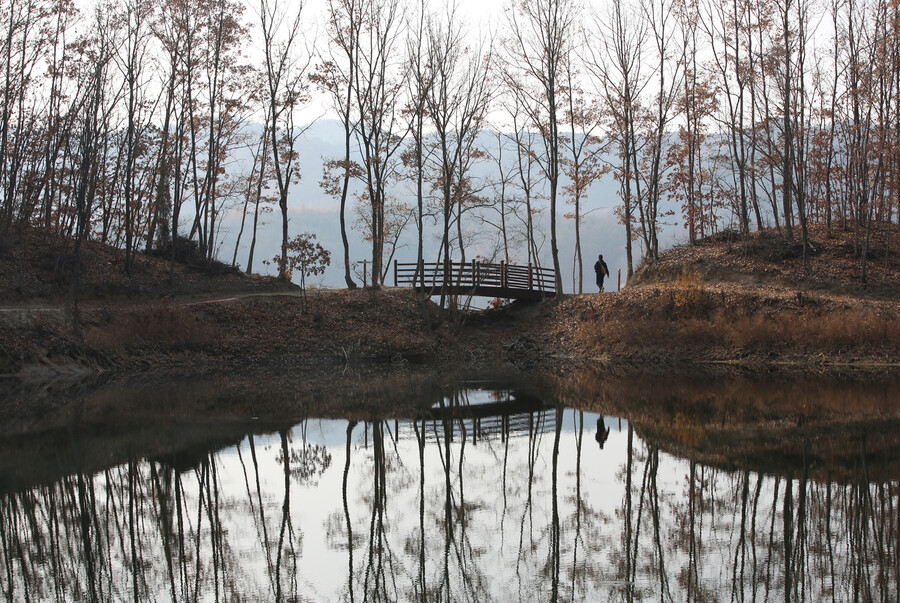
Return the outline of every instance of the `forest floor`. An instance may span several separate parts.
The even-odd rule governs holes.
[[[657,261],[639,268],[625,289],[615,293],[569,295],[540,303],[513,303],[482,312],[460,312],[440,320],[438,307],[404,289],[317,290],[303,296],[296,286],[270,278],[246,275],[221,264],[190,260],[175,262],[139,253],[131,277],[123,274],[124,252],[92,242],[85,247],[76,330],[67,307],[73,259],[61,242],[32,231],[24,239],[0,241],[0,374],[40,376],[108,370],[198,369],[280,366],[302,369],[327,366],[432,364],[480,367],[495,364],[534,367],[605,366],[611,371],[633,368],[662,372],[687,365],[760,367],[775,365],[806,368],[861,366],[889,371],[900,365],[900,256],[891,248],[900,242],[897,226],[874,231],[867,258],[868,279],[861,280],[859,249],[853,232],[835,226],[830,233],[821,226],[810,230],[812,250],[805,264],[800,244],[787,242],[777,231],[763,231],[745,239],[726,234],[666,252]]]

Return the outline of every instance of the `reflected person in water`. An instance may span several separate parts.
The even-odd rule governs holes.
[[[609,427],[605,427],[604,418],[602,415],[597,418],[597,431],[595,435],[595,439],[599,444],[600,449],[603,449],[605,443],[609,437],[610,429]]]

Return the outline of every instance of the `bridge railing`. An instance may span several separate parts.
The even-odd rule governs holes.
[[[506,263],[491,263],[474,261],[466,263],[452,262],[447,266],[443,263],[422,263],[418,271],[416,263],[400,263],[394,260],[394,286],[419,287],[438,290],[445,285],[466,289],[489,288],[524,291],[535,291],[551,294],[556,292],[555,274],[552,269],[537,267],[530,264],[526,266]]]

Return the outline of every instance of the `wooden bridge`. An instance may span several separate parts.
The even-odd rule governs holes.
[[[468,263],[423,263],[419,265],[412,263],[398,263],[395,259],[394,266],[394,285],[400,287],[412,287],[417,290],[438,294],[443,290],[446,294],[534,300],[557,295],[555,273],[552,269],[537,267],[530,264],[526,266],[506,263],[490,263],[473,261]]]

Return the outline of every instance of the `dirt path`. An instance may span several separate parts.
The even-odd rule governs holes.
[[[231,295],[227,297],[218,297],[212,296],[205,298],[182,302],[176,304],[184,307],[215,303],[226,303],[243,302],[253,298],[290,297],[301,298],[304,294],[300,291],[286,291],[284,292],[243,293]],[[307,291],[307,295],[315,295],[318,291]]]
[[[277,291],[275,292],[256,292],[225,294],[220,293],[203,296],[192,296],[187,300],[180,300],[176,297],[168,297],[155,300],[144,300],[133,302],[129,300],[116,300],[102,301],[88,300],[80,302],[80,306],[85,309],[94,309],[108,305],[114,305],[136,307],[160,303],[164,300],[173,305],[184,307],[216,303],[228,303],[243,302],[255,298],[290,297],[302,297],[302,291]],[[34,312],[62,313],[65,309],[65,303],[53,303],[37,304],[30,302],[20,304],[0,306],[0,313],[16,313],[20,314]],[[308,291],[307,295],[315,295],[318,291]]]

